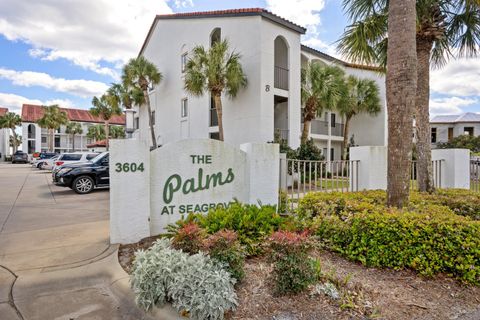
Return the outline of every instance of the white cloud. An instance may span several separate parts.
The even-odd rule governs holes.
[[[447,95],[466,96],[480,96],[480,59],[461,59],[450,61],[446,66],[441,69],[432,71],[431,76],[431,88],[433,92],[435,92]]]
[[[103,0],[79,0],[75,1],[47,0],[40,1],[34,0],[1,0],[0,5],[0,33],[10,40],[22,40],[32,45],[34,49],[29,52],[31,56],[47,60],[66,59],[77,65],[104,75],[116,76],[116,72],[110,68],[102,66],[102,61],[117,64],[137,55],[140,47],[156,14],[172,12],[166,0],[123,0],[119,1]],[[189,5],[191,1],[179,1],[180,5]]]
[[[194,5],[192,0],[174,0],[174,5],[175,3],[176,8],[184,8],[193,7]]]
[[[73,101],[66,99],[51,99],[43,101],[36,99],[30,99],[19,95],[8,93],[0,93],[0,107],[4,107],[8,108],[10,112],[14,112],[20,114],[21,110],[23,104],[48,105],[58,104],[61,107],[66,108],[70,108],[74,107]]]
[[[104,93],[108,88],[107,84],[100,82],[80,79],[76,80],[71,80],[60,78],[55,78],[46,73],[27,71],[17,71],[8,69],[0,68],[0,78],[8,79],[15,85],[27,87],[36,86],[40,86],[45,88],[54,90],[58,92],[62,92],[81,97],[87,98]]]
[[[457,114],[465,112],[462,108],[471,106],[479,102],[477,99],[470,98],[450,97],[445,98],[438,98],[430,100],[430,111],[431,115],[442,115]]]

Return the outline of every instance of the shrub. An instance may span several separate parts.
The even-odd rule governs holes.
[[[446,213],[421,214],[413,212],[403,212],[393,209],[385,209],[378,212],[362,212],[352,216],[348,220],[344,221],[337,216],[323,216],[316,218],[318,223],[317,235],[332,249],[343,254],[351,259],[359,261],[368,266],[403,268],[408,267],[428,276],[443,272],[468,282],[475,283],[480,283],[480,222],[471,220],[448,212]]]
[[[300,234],[287,231],[277,231],[270,238],[270,249],[271,247],[270,259],[273,263],[273,276],[275,284],[275,289],[278,294],[296,293],[300,292],[310,285],[315,279],[315,272],[314,265],[308,254],[310,247],[307,234],[303,233]]]
[[[245,275],[244,268],[244,254],[235,231],[227,230],[221,230],[208,237],[204,242],[204,247],[212,258],[217,260],[224,264],[232,276],[239,281],[243,279]]]
[[[235,279],[216,261],[203,253],[193,255],[171,248],[170,239],[160,239],[150,248],[146,251],[137,251],[130,281],[136,297],[136,303],[145,310],[150,310],[154,305],[161,306],[167,301],[171,301],[174,307],[180,312],[188,312],[191,319],[223,319],[225,311],[234,310],[237,305],[237,297],[234,290]]]
[[[179,228],[173,237],[172,245],[176,249],[182,250],[185,252],[192,254],[198,253],[202,247],[202,243],[204,236],[204,232],[196,223],[190,222]]]

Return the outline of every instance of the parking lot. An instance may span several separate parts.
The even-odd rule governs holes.
[[[63,188],[52,185],[50,172],[33,169],[28,165],[14,165],[7,163],[0,163],[0,315],[1,320],[19,319],[134,319],[133,311],[123,310],[129,305],[120,302],[113,292],[115,283],[126,276],[117,264],[116,247],[109,244],[109,189],[98,190],[86,195],[78,195],[68,188]]]

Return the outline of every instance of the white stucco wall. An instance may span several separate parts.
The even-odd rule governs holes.
[[[10,129],[0,129],[0,152],[1,156],[0,157],[0,161],[4,161],[6,156],[8,156],[10,153],[9,140]]]

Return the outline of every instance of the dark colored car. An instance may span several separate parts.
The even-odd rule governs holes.
[[[98,187],[109,187],[109,152],[105,152],[98,155],[98,156],[87,162],[68,164],[64,165],[58,170],[53,172],[52,175],[53,183],[59,186],[68,187],[75,191],[77,194],[85,194],[89,193]]]
[[[16,151],[14,155],[12,157],[12,163],[28,163],[29,161],[28,154],[23,152],[24,151]]]

